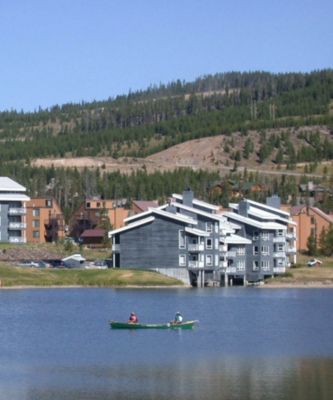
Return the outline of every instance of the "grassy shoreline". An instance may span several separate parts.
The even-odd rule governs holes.
[[[153,271],[142,270],[118,269],[95,270],[73,269],[44,269],[19,267],[4,263],[0,263],[0,274],[1,288],[47,287],[130,287],[159,287],[184,286],[181,281],[165,276]]]

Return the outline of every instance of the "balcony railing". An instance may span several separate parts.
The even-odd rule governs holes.
[[[286,239],[286,236],[277,236],[273,237],[273,243],[285,243]]]
[[[26,243],[26,238],[24,237],[18,237],[12,236],[10,237],[9,238],[9,243]]]
[[[287,247],[286,252],[289,254],[296,254],[297,251],[296,247]]]
[[[295,240],[296,238],[296,233],[290,232],[289,231],[286,235],[286,238],[290,240]]]
[[[193,252],[204,251],[204,244],[188,244],[188,251]]]
[[[227,257],[230,258],[235,258],[237,255],[236,251],[228,251],[227,253]]]
[[[220,261],[219,263],[219,267],[222,268],[227,268],[228,264],[228,262],[226,261]]]
[[[279,251],[281,252],[277,251],[279,252],[273,252],[273,257],[276,258],[285,258],[286,255],[284,251]]]
[[[221,253],[222,252],[227,252],[228,250],[228,246],[226,245],[221,245],[219,249]]]
[[[26,213],[26,208],[15,208],[13,207],[8,209],[8,214],[11,215],[25,215]]]
[[[274,267],[273,269],[273,273],[279,274],[280,273],[285,273],[286,269],[284,266],[280,266],[278,267]]]
[[[8,227],[9,229],[13,230],[17,230],[26,229],[26,223],[18,222],[9,222]]]
[[[188,267],[191,268],[204,268],[204,263],[202,262],[190,260],[188,262]]]

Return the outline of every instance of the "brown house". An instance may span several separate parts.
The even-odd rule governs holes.
[[[87,245],[91,247],[100,247],[104,245],[104,240],[106,232],[106,229],[97,228],[95,229],[88,229],[83,232],[80,237],[82,245]]]
[[[113,229],[121,228],[124,224],[124,220],[129,214],[129,210],[124,208],[121,201],[110,200],[110,199],[91,198],[82,203],[78,210],[73,215],[69,224],[69,228],[70,236],[79,238],[86,229],[94,229],[97,227],[104,227],[110,223]]]
[[[28,243],[38,243],[53,242],[58,240],[64,238],[65,232],[64,216],[56,200],[52,198],[32,198],[26,205],[27,212],[26,219],[27,225],[26,234]]]
[[[320,235],[323,229],[327,230],[333,222],[333,217],[328,215],[319,209],[319,208],[303,205],[291,207],[290,211],[293,221],[297,223],[297,243],[296,241],[297,250],[307,250],[307,241],[310,236],[314,236],[319,243]]]

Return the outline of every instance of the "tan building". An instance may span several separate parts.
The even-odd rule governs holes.
[[[53,242],[58,240],[64,238],[65,232],[64,216],[56,200],[51,198],[33,198],[26,204],[27,214],[26,216],[27,226],[26,234],[28,243],[38,243]]]
[[[124,208],[121,201],[117,201],[109,199],[90,198],[85,200],[73,215],[69,224],[69,231],[70,235],[76,238],[80,237],[83,232],[88,229],[93,229],[97,227],[103,227],[103,219],[109,221],[113,229],[117,229],[124,226],[124,219],[128,217],[130,210]]]
[[[320,236],[323,229],[327,230],[333,222],[333,217],[325,213],[318,208],[304,205],[297,206],[291,207],[290,211],[293,221],[297,223],[297,243],[296,241],[297,250],[307,251],[307,242],[310,235],[316,237],[318,244]]]

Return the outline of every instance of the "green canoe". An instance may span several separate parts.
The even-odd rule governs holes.
[[[134,323],[122,322],[110,321],[110,325],[112,329],[192,329],[195,323],[199,322],[195,320],[193,321],[187,321],[180,323],[175,324],[175,323],[153,324]]]

